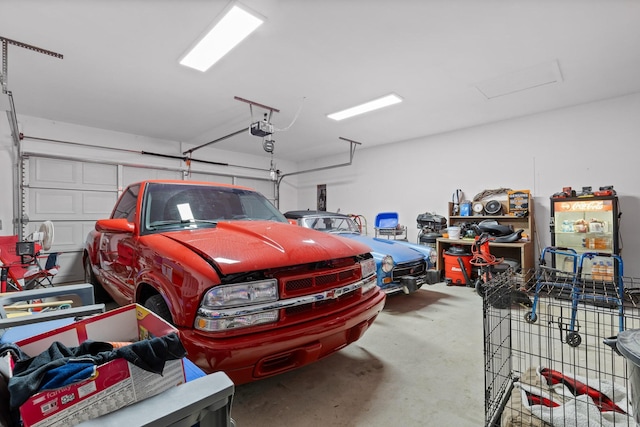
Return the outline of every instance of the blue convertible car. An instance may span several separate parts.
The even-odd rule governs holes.
[[[352,217],[343,214],[320,211],[289,211],[284,214],[286,218],[293,220],[300,226],[334,234],[338,234],[343,237],[359,241],[369,246],[377,265],[378,285],[386,294],[401,292],[408,294],[416,291],[424,284],[432,284],[439,281],[439,273],[433,269],[435,260],[433,249],[429,246],[412,244],[403,241],[369,237],[361,234],[359,227]]]

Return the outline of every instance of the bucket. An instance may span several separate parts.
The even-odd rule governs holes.
[[[449,239],[458,239],[460,238],[461,228],[456,226],[451,226],[453,227],[448,227],[447,231],[449,236]]]
[[[453,247],[443,253],[445,274],[445,280],[449,281],[454,285],[461,285],[465,286],[467,285],[464,273],[457,258],[462,260],[464,268],[468,277],[471,278],[472,265],[471,264],[472,254],[458,251],[453,249]]]
[[[630,403],[633,409],[634,418],[636,425],[640,425],[640,329],[629,329],[619,333],[617,337],[606,339],[604,340],[605,344],[612,346],[618,353],[625,357],[627,366],[628,376],[627,380],[630,388]]]

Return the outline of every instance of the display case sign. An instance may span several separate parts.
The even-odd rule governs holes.
[[[578,212],[582,211],[591,212],[596,212],[613,211],[613,200],[580,200],[578,201],[561,201],[555,202],[554,208],[555,212]]]

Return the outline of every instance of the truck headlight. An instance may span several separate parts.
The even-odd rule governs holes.
[[[376,273],[376,267],[375,260],[371,258],[359,262],[361,266],[361,272],[362,278],[365,278],[370,276]]]
[[[277,281],[274,279],[265,280],[229,285],[218,286],[211,289],[205,294],[202,305],[206,308],[220,309],[218,308],[234,307],[259,303],[274,301],[278,299]]]
[[[211,289],[205,294],[195,322],[196,329],[209,332],[223,331],[276,322],[279,318],[279,310],[268,310],[251,312],[250,307],[278,300],[277,280],[272,279],[218,286]]]
[[[279,318],[278,310],[273,310],[260,313],[242,315],[231,317],[214,317],[212,318],[201,316],[196,317],[195,325],[196,329],[209,332],[217,332],[247,327],[276,322]]]
[[[392,271],[394,267],[394,263],[393,259],[391,255],[387,255],[383,257],[382,262],[381,268],[383,272],[388,273]]]

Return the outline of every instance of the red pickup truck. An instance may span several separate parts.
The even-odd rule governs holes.
[[[177,327],[189,358],[206,372],[223,371],[238,385],[300,367],[331,354],[360,338],[384,307],[385,297],[376,284],[376,265],[369,248],[361,243],[293,225],[262,195],[249,188],[203,182],[155,180],[132,184],[122,193],[109,219],[98,220],[94,229],[88,234],[83,258],[86,280],[95,285],[97,297],[105,292],[119,304],[140,303]]]

